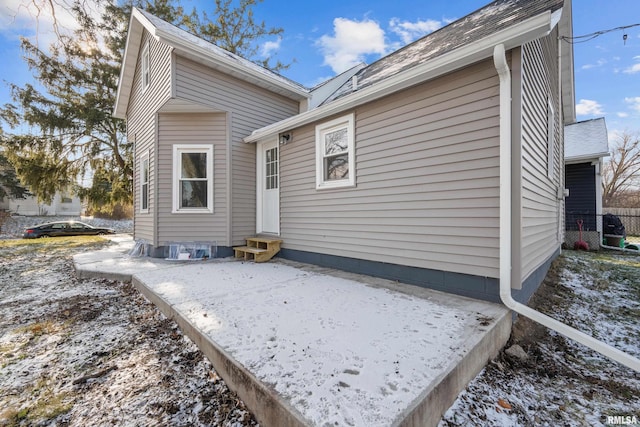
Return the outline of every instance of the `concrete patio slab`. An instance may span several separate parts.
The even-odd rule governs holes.
[[[217,372],[248,406],[263,426],[318,426],[341,425],[368,426],[435,426],[463,388],[506,343],[511,330],[511,314],[502,306],[364,276],[278,260],[263,264],[227,260],[185,263],[148,259],[131,259],[115,251],[98,253],[80,255],[75,258],[78,275],[91,275],[130,272],[133,284],[168,317],[173,318],[211,361]]]

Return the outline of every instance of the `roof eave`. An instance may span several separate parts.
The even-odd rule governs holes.
[[[139,48],[143,33],[145,28],[156,40],[166,43],[174,48],[188,53],[209,64],[217,64],[223,69],[230,73],[254,82],[264,82],[263,86],[283,95],[296,100],[303,100],[310,97],[309,91],[302,87],[298,87],[292,84],[288,84],[266,73],[260,73],[236,63],[230,59],[222,56],[216,56],[215,60],[211,59],[211,54],[198,46],[192,45],[179,38],[158,28],[145,17],[138,9],[134,8],[131,15],[121,70],[119,79],[115,105],[112,115],[117,118],[126,118],[128,104],[132,87],[123,85],[133,81]]]
[[[123,87],[123,82],[132,83],[135,71],[140,44],[145,28],[155,37],[155,28],[152,23],[147,20],[146,17],[135,8],[133,8],[130,19],[122,64],[119,77],[114,108],[112,115],[117,118],[124,119],[126,118],[127,109],[132,87],[132,84]]]
[[[162,42],[166,43],[183,52],[192,55],[202,61],[211,65],[215,65],[227,73],[248,81],[261,83],[267,88],[290,98],[297,100],[302,100],[310,97],[309,91],[301,87],[286,83],[267,73],[261,73],[248,67],[245,67],[233,60],[221,55],[217,55],[213,60],[211,53],[199,46],[188,43],[172,34],[157,29],[156,34]]]
[[[610,152],[601,152],[599,153],[595,153],[582,155],[565,157],[565,164],[581,163],[588,160],[598,160],[610,156]]]
[[[477,41],[466,45],[389,78],[369,87],[364,88],[344,97],[315,109],[292,117],[257,130],[243,140],[247,143],[253,143],[290,129],[308,124],[320,119],[325,118],[343,111],[380,98],[461,68],[486,58],[491,57],[494,46],[502,43],[507,50],[548,34],[552,28],[551,13],[548,11]]]
[[[572,0],[565,0],[562,10],[562,17],[559,24],[560,47],[561,59],[561,69],[563,100],[564,124],[576,123],[575,96],[575,83],[574,60],[574,54],[572,45],[564,41],[561,37],[571,37],[573,33],[572,8]]]

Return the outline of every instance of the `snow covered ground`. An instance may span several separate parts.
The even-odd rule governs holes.
[[[517,344],[525,350],[527,358],[520,359],[504,352],[492,362],[469,384],[443,418],[439,427],[479,425],[514,426],[562,425],[567,426],[609,426],[615,418],[640,422],[640,374],[614,362],[585,347],[520,316],[514,327],[509,345]],[[566,251],[556,263],[530,304],[541,311],[630,354],[640,358],[640,256],[613,252],[590,253]]]
[[[69,426],[248,426],[257,424],[243,404],[226,386],[194,344],[183,336],[175,323],[165,318],[129,284],[99,279],[76,279],[71,258],[72,254],[104,247],[107,241],[98,237],[0,241],[0,426],[64,425]]]
[[[127,284],[95,279],[76,279],[69,256],[103,247],[100,239],[89,237],[78,239],[48,239],[44,241],[0,240],[0,425],[166,425],[171,426],[204,425],[242,426],[256,423],[241,403],[226,387],[196,347],[180,333],[179,329]],[[607,425],[607,416],[640,417],[640,375],[522,317],[515,324],[509,347],[516,344],[524,349],[524,358],[504,351],[469,384],[443,418],[439,426],[470,426]],[[640,257],[627,254],[564,251],[532,303],[536,308],[639,357],[640,350]],[[336,381],[349,385],[329,398],[340,399],[342,393],[365,379],[355,360],[347,360]],[[313,325],[302,325],[310,330],[307,336],[300,337],[298,363],[282,367],[284,371],[313,367],[312,355],[306,356],[305,342],[329,337],[312,336]],[[265,329],[262,342],[280,363],[283,333],[271,334]],[[263,295],[267,303],[296,305],[277,292]],[[240,342],[237,351],[250,356],[251,342]],[[335,338],[341,339],[341,331],[351,325],[333,325]],[[287,376],[274,375],[272,380],[287,387]],[[408,299],[397,303],[409,311],[415,302]],[[302,396],[315,412],[321,409],[307,396]],[[334,297],[344,291],[333,287],[327,290]],[[409,375],[408,365],[400,367],[400,375]],[[204,319],[208,327],[215,328],[215,319]],[[380,345],[391,344],[384,337],[380,336]],[[325,363],[333,363],[330,355],[325,355]],[[380,370],[379,375],[397,374]],[[377,307],[391,312],[394,307]],[[242,303],[239,295],[234,304]],[[365,316],[368,309],[359,308]]]

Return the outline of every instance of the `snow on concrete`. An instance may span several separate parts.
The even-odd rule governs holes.
[[[481,310],[497,313],[495,305],[474,301],[465,306],[459,298],[437,293],[427,299],[346,279],[303,270],[276,263],[263,264],[227,262],[194,264],[177,269],[141,272],[135,276],[168,302],[186,318],[262,381],[272,387],[315,425],[389,426],[431,383],[449,364],[458,360],[465,354],[465,332],[479,327]]]

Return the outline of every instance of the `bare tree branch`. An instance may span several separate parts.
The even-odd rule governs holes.
[[[636,190],[640,191],[640,136],[638,132],[633,133],[625,130],[618,138],[612,148],[610,158],[605,162],[603,170],[603,200],[604,206],[616,206],[619,198],[631,190]]]

